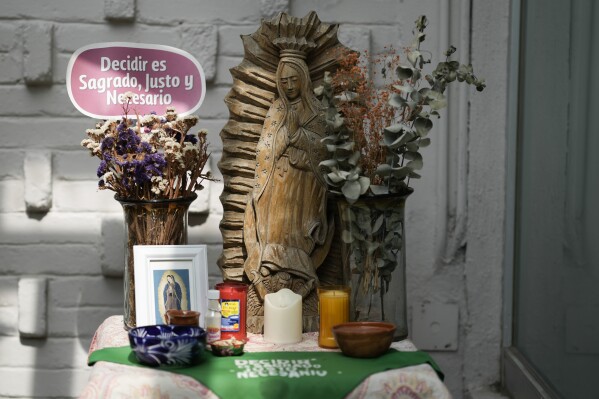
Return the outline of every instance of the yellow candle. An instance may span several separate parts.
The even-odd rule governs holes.
[[[318,288],[320,324],[318,345],[321,347],[326,348],[337,348],[338,346],[334,338],[332,331],[332,326],[349,321],[349,304],[350,288],[345,286],[326,286]]]

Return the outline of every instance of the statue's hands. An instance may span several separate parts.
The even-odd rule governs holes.
[[[259,298],[262,303],[266,294],[268,293],[265,286],[263,281],[266,276],[263,276],[264,272],[263,270],[261,274],[258,270],[252,270],[251,273],[250,279]],[[261,268],[261,270],[263,269],[265,268]]]
[[[290,109],[288,113],[287,120],[287,125],[289,140],[292,144],[297,139],[299,126],[300,125],[299,118],[297,111]]]

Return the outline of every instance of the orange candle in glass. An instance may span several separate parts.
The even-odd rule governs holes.
[[[349,320],[350,287],[346,286],[324,286],[318,287],[319,309],[320,323],[318,344],[320,347],[333,349],[338,347],[332,332],[332,326],[343,323],[350,321]]]

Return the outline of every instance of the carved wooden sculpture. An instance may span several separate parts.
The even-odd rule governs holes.
[[[334,71],[340,58],[349,50],[337,41],[337,25],[324,25],[313,11],[303,18],[291,17],[284,13],[262,23],[254,34],[242,37],[246,55],[240,65],[231,69],[235,84],[225,99],[230,111],[230,120],[221,132],[223,154],[219,167],[223,175],[225,187],[221,199],[224,209],[224,215],[221,226],[224,248],[219,264],[225,280],[244,281],[250,283],[248,295],[248,332],[261,332],[264,294],[288,288],[303,296],[304,331],[314,331],[317,327],[317,300],[315,289],[319,282],[332,283],[341,272],[324,270],[323,262],[329,251],[334,229],[331,217],[327,213],[326,186],[318,163],[329,157],[321,139],[326,136],[326,121],[321,104],[313,93],[313,86],[318,85],[325,71]]]

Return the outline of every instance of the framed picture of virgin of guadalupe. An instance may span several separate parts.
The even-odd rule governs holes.
[[[208,275],[207,270],[207,251],[205,245],[139,245],[134,247],[134,266],[136,309],[136,326],[160,324],[166,324],[165,314],[168,309],[200,311],[200,325],[204,325],[204,317],[207,306]]]

